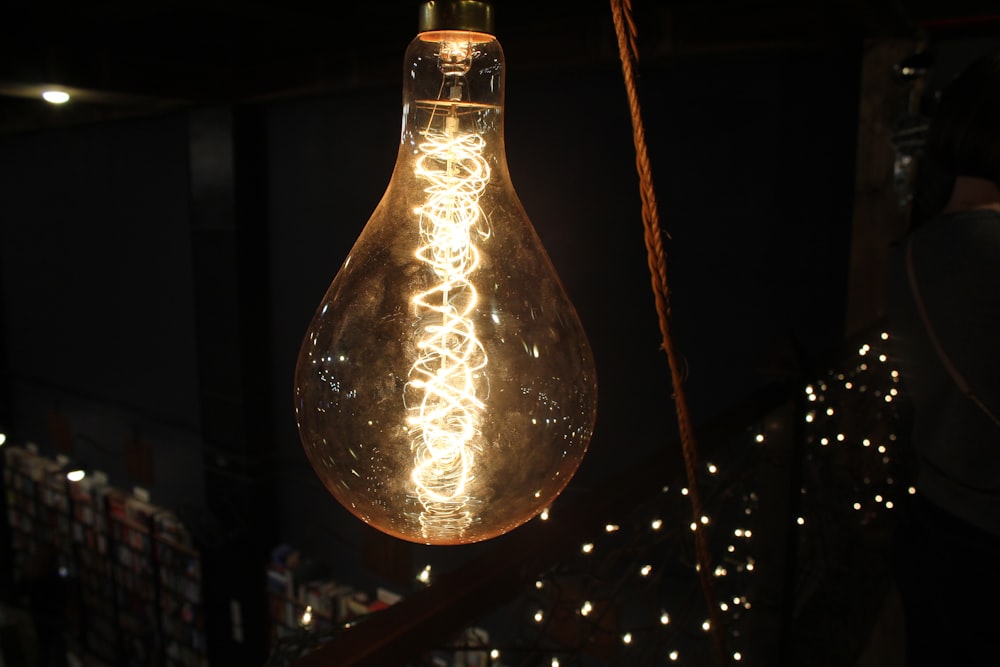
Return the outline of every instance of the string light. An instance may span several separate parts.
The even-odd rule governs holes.
[[[533,618],[540,625],[545,617],[560,618],[561,596],[571,589],[576,590],[586,572],[606,572],[611,560],[635,551],[636,562],[630,574],[639,588],[633,589],[627,584],[618,584],[621,589],[637,596],[656,587],[640,584],[657,572],[659,576],[669,576],[650,555],[681,533],[663,530],[668,524],[662,516],[681,516],[679,508],[660,504],[683,502],[690,489],[680,485],[673,494],[666,485],[660,497],[643,517],[606,522],[600,526],[601,539],[582,543],[579,563],[566,565],[567,584],[556,581],[554,586],[543,585],[543,579],[536,582],[535,591],[546,591],[545,611],[539,606]],[[743,501],[739,506],[712,508],[687,525],[694,532],[701,526],[721,523],[729,527],[717,548],[721,557],[711,566],[720,597],[716,604],[730,645],[727,653],[733,664],[746,662],[747,646],[735,645],[744,640],[739,626],[755,607],[748,595],[750,577],[756,572],[756,559],[750,549],[754,531],[752,525],[738,520],[742,517],[752,517],[758,494],[752,487],[728,496]],[[843,423],[852,411],[840,409],[842,400],[832,392],[847,392],[850,396],[887,395],[867,374],[886,371],[883,363],[873,363],[863,372],[859,367],[848,373],[830,373],[831,382],[820,380],[811,384],[817,409],[806,410],[804,416],[812,415],[810,440],[815,446],[825,442],[829,455],[868,452],[891,458],[895,434],[871,431],[860,435]],[[694,636],[681,631],[683,626],[690,627],[692,609],[681,609],[682,622],[674,622],[679,610],[662,606],[645,625],[640,618],[620,628],[621,645],[641,652],[646,642],[656,642],[672,664],[688,653],[683,645],[695,641]],[[864,516],[871,511],[867,506],[888,510],[894,506],[892,491],[903,492],[904,488],[894,482],[889,467],[856,477],[866,492],[847,496],[846,510],[853,516]],[[580,631],[597,631],[597,604],[586,589],[579,589],[580,595],[572,597],[577,622],[590,624]],[[808,476],[799,490],[806,504],[793,517],[805,537],[809,535],[811,502],[820,502],[828,493],[810,493]],[[702,467],[708,483],[732,484],[723,472],[727,466],[717,460]],[[711,619],[696,617],[704,638],[714,630]],[[757,443],[766,441],[766,431],[752,431],[748,438]],[[879,357],[873,345],[862,356],[873,361]],[[558,570],[544,579],[561,577]],[[753,454],[753,450],[732,450]],[[694,563],[690,569],[697,571],[699,565]],[[668,633],[659,639],[654,633]],[[632,512],[643,513],[642,507]]]
[[[658,571],[657,562],[650,558],[660,548],[670,544],[676,534],[663,530],[668,525],[661,516],[663,511],[673,517],[686,503],[687,487],[679,487],[675,494],[668,494],[669,486],[647,513],[640,507],[632,511],[646,514],[641,520],[611,521],[601,524],[601,539],[581,544],[580,557],[585,559],[574,565],[567,562],[565,575],[553,571],[545,579],[556,579],[553,586],[543,586],[549,594],[533,618],[539,626],[545,618],[563,618],[562,605],[573,600],[575,616],[581,624],[596,616],[596,600],[585,596],[588,588],[580,588],[580,567],[603,573],[611,566],[608,559],[614,560],[629,552],[621,550],[636,548],[647,556],[636,564],[633,571],[636,583],[649,579]],[[738,534],[742,537],[740,551],[732,544],[720,544],[719,551],[728,555],[712,565],[717,577],[726,579],[726,586],[744,587],[748,583],[734,574],[750,574],[755,567],[752,555],[739,553],[749,547],[752,530],[744,525],[737,528]],[[642,647],[644,641],[654,641],[649,632],[653,627],[667,631],[673,624],[673,611],[663,608],[645,625],[638,619],[621,630],[622,645]],[[751,516],[758,496],[751,488],[727,495],[739,504],[728,509],[731,518]],[[715,483],[731,484],[733,479],[723,475],[724,467],[717,461],[703,467],[704,474]],[[727,624],[737,624],[747,608],[741,603],[735,607],[723,601],[718,608],[723,611]],[[706,511],[688,525],[695,530],[717,522],[714,514]],[[683,643],[692,641],[678,628],[670,633]],[[627,582],[603,585],[627,590],[631,587]],[[636,528],[645,524],[647,531],[630,533],[629,528]],[[579,596],[563,597],[568,590],[579,591]],[[635,589],[637,594],[644,590],[654,595],[656,588]],[[595,631],[599,624],[580,629],[584,632]],[[763,432],[753,432],[749,436],[755,440]],[[691,563],[692,569],[697,571],[701,563]],[[535,586],[536,591],[542,591],[540,579]],[[729,634],[737,639],[740,635],[730,629]],[[746,599],[741,595],[733,595],[734,600]],[[662,570],[661,577],[673,576]],[[649,545],[643,546],[643,540],[652,540]],[[565,582],[557,581],[563,576],[568,577]],[[701,636],[711,632],[710,626]],[[669,509],[659,505],[667,502]]]

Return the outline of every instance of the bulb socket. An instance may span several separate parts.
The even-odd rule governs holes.
[[[495,26],[493,9],[490,3],[477,0],[430,0],[421,4],[419,13],[418,32],[426,32],[440,30],[462,30],[486,33],[495,36]]]

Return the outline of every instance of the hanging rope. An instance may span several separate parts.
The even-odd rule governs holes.
[[[631,0],[611,0],[611,7],[627,94],[630,107],[642,206],[642,216],[648,263],[662,338],[662,346],[667,356],[671,374],[682,449],[693,514],[694,537],[699,579],[704,594],[719,664],[723,664],[725,657],[723,632],[713,591],[711,558],[707,542],[706,528],[701,521],[703,514],[697,479],[698,455],[692,424],[683,387],[683,377],[671,335],[669,297],[665,258],[651,168],[646,145],[644,129],[635,81],[634,69],[638,62],[637,29],[632,16]]]

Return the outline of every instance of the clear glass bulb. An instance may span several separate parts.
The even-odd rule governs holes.
[[[474,543],[506,533],[546,509],[572,478],[588,447],[596,418],[596,373],[590,346],[577,314],[513,188],[506,163],[503,135],[504,56],[498,41],[490,34],[465,30],[429,30],[416,36],[405,55],[402,140],[388,189],[323,298],[306,333],[295,371],[295,412],[307,458],[332,495],[358,518],[388,534],[420,544]]]

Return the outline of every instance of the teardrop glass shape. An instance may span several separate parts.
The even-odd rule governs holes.
[[[523,524],[552,503],[574,475],[588,447],[596,420],[597,390],[594,359],[581,322],[513,188],[507,168],[503,137],[504,56],[495,37],[481,32],[435,30],[419,34],[407,49],[404,66],[403,124],[397,161],[388,188],[323,298],[304,337],[295,372],[295,414],[307,458],[331,494],[357,517],[389,535],[425,544],[461,544],[493,538]]]

